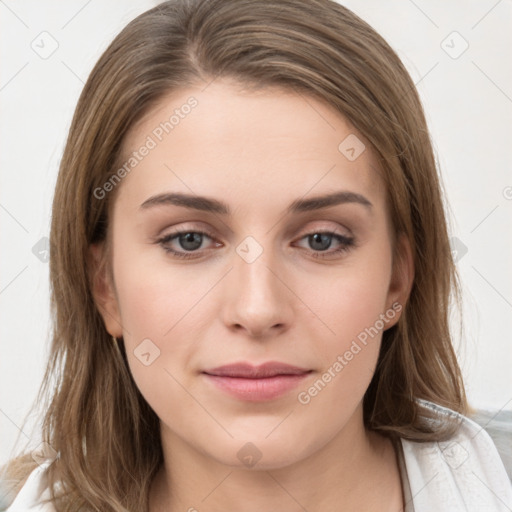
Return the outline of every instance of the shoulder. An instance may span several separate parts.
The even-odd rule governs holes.
[[[484,511],[494,512],[512,510],[512,485],[496,448],[490,436],[484,429],[472,420],[449,409],[426,401],[420,401],[422,406],[431,410],[439,420],[456,420],[460,424],[457,431],[448,441],[430,442],[415,442],[401,439],[408,478],[415,512],[436,510],[465,511]]]
[[[21,488],[16,494],[14,499],[8,497],[9,493],[6,492],[8,503],[1,503],[2,506],[7,505],[6,512],[55,512],[54,506],[50,503],[45,503],[45,500],[51,499],[47,481],[46,472],[53,460],[49,459],[39,463],[31,472]],[[2,482],[3,487],[8,487],[8,482]]]

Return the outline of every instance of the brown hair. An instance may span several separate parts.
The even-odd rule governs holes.
[[[394,235],[404,234],[411,244],[416,277],[399,323],[384,332],[376,372],[364,398],[364,420],[367,428],[417,441],[441,440],[454,431],[447,423],[434,426],[423,420],[429,414],[416,399],[425,399],[464,413],[467,406],[461,375],[451,341],[448,318],[451,293],[460,306],[460,289],[449,243],[440,182],[422,108],[415,86],[395,52],[368,24],[332,0],[171,0],[144,13],[127,25],[102,55],[88,79],[77,105],[58,176],[52,212],[50,270],[52,318],[54,327],[51,356],[39,396],[49,399],[42,428],[43,439],[60,454],[48,471],[49,483],[61,481],[66,495],[55,503],[57,510],[146,510],[150,482],[163,460],[157,416],[142,397],[130,375],[122,343],[120,356],[105,328],[91,291],[92,274],[87,254],[90,244],[108,239],[109,214],[118,188],[100,200],[93,192],[114,176],[127,132],[168,93],[220,77],[232,78],[251,89],[278,87],[316,97],[346,117],[366,139],[380,162],[379,170],[386,184]]]

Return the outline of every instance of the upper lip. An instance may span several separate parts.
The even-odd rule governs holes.
[[[215,376],[233,377],[246,378],[266,378],[281,375],[298,375],[310,372],[311,370],[295,366],[280,362],[271,362],[273,361],[256,366],[249,363],[243,362],[220,366],[203,372],[204,373]]]

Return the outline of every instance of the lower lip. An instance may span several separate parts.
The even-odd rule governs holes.
[[[216,376],[208,374],[204,374],[212,383],[222,390],[242,400],[257,402],[271,400],[283,395],[294,388],[308,376],[310,372],[296,375],[277,375],[273,377],[254,379],[256,378],[243,378]]]

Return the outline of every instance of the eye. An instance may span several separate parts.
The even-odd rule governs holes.
[[[201,253],[200,249],[204,241],[205,237],[213,241],[213,235],[206,231],[196,230],[177,230],[169,234],[157,240],[157,241],[167,253],[177,258],[188,259],[201,257]],[[311,256],[315,258],[330,258],[350,250],[355,244],[355,238],[344,236],[331,231],[316,231],[303,236],[300,240],[307,239],[308,244],[312,247]],[[333,239],[340,245],[333,250],[328,251],[332,244]],[[174,242],[180,247],[173,247],[169,245]],[[223,245],[215,242],[216,247]]]
[[[188,259],[200,257],[200,254],[194,254],[201,247],[204,237],[213,240],[213,236],[209,233],[205,231],[181,230],[176,230],[176,231],[165,236],[157,241],[163,248],[167,252],[178,258]],[[182,252],[170,247],[168,244],[176,239],[179,246],[185,251],[190,251],[188,252]],[[216,244],[217,246],[222,244]]]
[[[329,258],[350,250],[351,248],[355,246],[355,238],[345,236],[329,231],[316,231],[302,237],[301,240],[306,239],[308,243],[313,249],[311,256],[318,258]],[[331,246],[333,239],[340,245],[333,250],[327,251]]]

